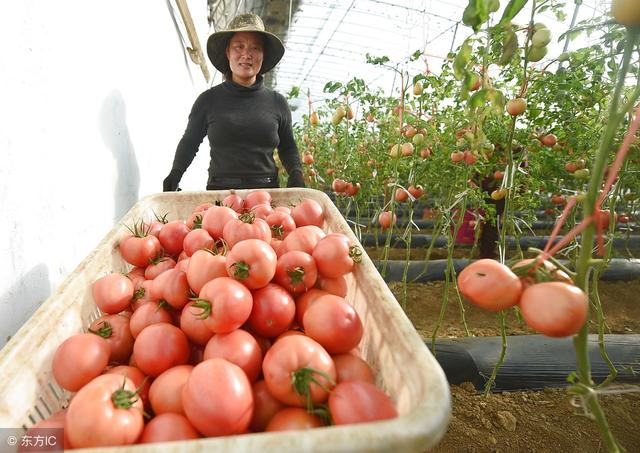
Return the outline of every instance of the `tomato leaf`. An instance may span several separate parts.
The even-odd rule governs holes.
[[[475,32],[479,30],[481,25],[488,20],[489,14],[489,6],[486,0],[469,0],[469,3],[463,13],[463,18],[462,20],[465,25],[472,27]]]
[[[511,0],[504,10],[503,15],[501,19],[499,24],[504,24],[510,22],[522,9],[526,4],[529,0]]]
[[[457,80],[462,80],[465,75],[467,65],[470,59],[472,48],[468,41],[465,41],[461,47],[454,60],[453,65],[454,75]]]
[[[503,43],[502,54],[499,61],[500,65],[504,66],[511,62],[519,48],[518,39],[516,34],[511,27],[508,27]]]

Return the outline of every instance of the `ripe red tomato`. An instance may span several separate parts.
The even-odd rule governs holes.
[[[347,353],[359,345],[363,333],[363,328],[361,320],[354,308],[343,298],[333,295],[324,295],[315,300],[307,309],[303,318],[303,323],[306,334],[319,343],[331,354]]]
[[[241,283],[229,277],[220,277],[206,283],[200,291],[199,299],[194,306],[203,311],[197,313],[202,319],[208,329],[215,333],[225,333],[230,332],[238,328],[247,321],[251,312],[253,303],[251,294],[247,287]]]
[[[155,414],[171,413],[184,414],[184,409],[182,401],[182,391],[193,369],[193,365],[185,364],[172,367],[168,369],[154,379],[150,386],[148,395],[151,406]]]
[[[189,300],[189,286],[186,273],[178,269],[174,268],[164,272],[155,278],[150,288],[151,292],[151,297],[155,300],[163,300],[176,309],[180,310]]]
[[[342,425],[369,422],[394,418],[398,416],[397,411],[393,402],[387,394],[373,384],[363,381],[354,380],[340,383],[333,390],[329,398],[329,407],[332,418],[335,425]]]
[[[58,384],[63,388],[72,392],[77,391],[97,376],[101,374],[107,365],[111,351],[109,344],[102,338],[91,333],[85,333],[70,336],[59,346],[54,355],[52,363],[53,376]]]
[[[310,429],[323,426],[323,423],[319,417],[310,413],[305,409],[297,407],[284,407],[275,413],[266,427],[265,431],[269,432]]]
[[[508,101],[506,107],[507,112],[512,116],[516,116],[520,115],[524,113],[527,107],[527,102],[522,98],[517,98]]]
[[[183,243],[185,236],[189,233],[190,229],[183,220],[173,220],[164,225],[159,233],[158,238],[163,249],[170,255],[178,255],[183,249]]]
[[[92,322],[89,327],[89,332],[104,338],[109,345],[111,353],[110,352],[109,362],[123,363],[127,363],[132,352],[133,348],[134,340],[129,327],[130,317],[122,314],[115,314],[111,315],[103,315]]]
[[[140,236],[136,236],[128,234],[121,239],[118,247],[121,256],[126,262],[135,266],[146,267],[152,259],[156,258],[162,252],[162,247],[158,238],[152,235]]]
[[[202,229],[205,229],[215,239],[221,239],[223,236],[223,229],[227,222],[238,217],[238,213],[229,207],[223,206],[213,206],[205,212],[202,222]]]
[[[313,288],[308,291],[298,296],[295,301],[296,305],[296,321],[301,328],[303,325],[302,323],[304,314],[311,303],[321,296],[331,294],[324,290],[317,288]]]
[[[314,163],[314,159],[312,154],[309,152],[305,152],[303,156],[303,161],[306,165],[310,165]]]
[[[244,210],[244,201],[241,196],[236,193],[231,193],[224,198],[222,202],[222,206],[228,207],[238,213],[242,213]]]
[[[104,372],[104,374],[115,374],[129,378],[133,383],[135,387],[139,392],[138,394],[143,402],[145,409],[149,404],[149,393],[151,385],[151,382],[147,376],[137,367],[126,365],[121,365],[109,369]]]
[[[137,366],[143,373],[154,377],[158,376],[171,367],[178,365],[186,364],[189,358],[189,344],[186,336],[183,331],[171,324],[165,323],[156,323],[145,327],[138,335],[134,344],[133,357]]]
[[[395,225],[397,220],[396,215],[390,211],[384,211],[379,214],[379,216],[378,220],[382,229],[386,229],[390,227],[392,224]]]
[[[274,211],[266,217],[266,221],[270,227],[272,238],[282,240],[294,230],[296,229],[296,224],[291,215],[281,211]]]
[[[624,214],[618,214],[617,217],[617,222],[624,224],[625,224],[629,223],[630,219],[628,215]]]
[[[476,163],[478,158],[477,157],[477,156],[470,151],[466,150],[463,154],[464,154],[464,162],[468,165],[472,165]]]
[[[263,362],[263,373],[269,391],[276,399],[290,406],[303,407],[307,406],[308,399],[315,404],[325,402],[328,396],[328,392],[335,382],[336,376],[335,366],[330,356],[324,348],[314,340],[301,334],[285,336],[277,340],[266,353]]]
[[[136,338],[143,329],[151,324],[160,323],[172,323],[173,319],[171,313],[163,307],[159,306],[157,302],[148,302],[143,304],[136,309],[129,320],[129,328],[133,337]]]
[[[282,287],[274,283],[269,283],[268,285],[252,292],[253,300],[253,307],[247,323],[251,330],[258,335],[268,338],[276,337],[286,331],[294,320],[296,309],[296,305],[290,293]]]
[[[191,342],[200,345],[206,345],[214,334],[207,326],[202,319],[199,318],[199,314],[200,310],[194,309],[193,307],[196,302],[192,301],[184,306],[181,312],[180,319],[180,328],[187,336]]]
[[[201,228],[190,230],[190,232],[185,236],[183,243],[183,249],[187,256],[190,257],[198,250],[203,249],[210,249],[215,245],[215,240],[211,236],[208,231]]]
[[[248,239],[238,242],[227,255],[226,260],[226,266],[228,275],[241,282],[249,289],[257,289],[266,286],[274,276],[276,271],[277,258],[276,254],[268,242],[258,239]]]
[[[405,189],[401,188],[396,188],[394,193],[394,197],[396,201],[400,202],[404,202],[408,200],[409,196],[409,194]]]
[[[586,321],[589,307],[587,297],[580,288],[563,282],[545,282],[529,286],[522,294],[520,301],[520,310],[525,321],[531,328],[544,335],[552,337],[564,337],[576,334],[582,327]]]
[[[465,299],[472,303],[490,311],[499,311],[517,305],[522,291],[522,281],[508,267],[492,259],[480,259],[466,266],[458,276],[458,287]]]
[[[153,280],[164,271],[175,268],[176,262],[173,258],[165,256],[160,256],[155,259],[151,261],[144,271],[144,275],[147,280]]]
[[[324,221],[324,214],[322,206],[316,201],[312,199],[305,199],[300,203],[291,209],[291,215],[298,227],[312,225],[322,228]]]
[[[334,179],[332,183],[332,190],[336,193],[344,193],[346,188],[347,183],[345,180],[341,179]]]
[[[202,435],[211,437],[245,433],[252,418],[254,405],[251,385],[246,375],[241,368],[224,359],[214,358],[202,362],[193,369],[183,389],[182,398],[186,416],[193,425]]]
[[[136,387],[130,379],[116,374],[106,374],[97,377],[79,390],[72,399],[67,411],[65,429],[70,442],[74,448],[127,445],[135,443],[142,432],[144,425],[142,400],[135,395]]]
[[[343,298],[347,296],[348,290],[348,285],[345,276],[341,276],[334,278],[329,278],[319,275],[316,283],[316,287],[329,293]]]
[[[314,248],[312,255],[318,269],[319,273],[328,278],[336,278],[344,275],[352,271],[354,266],[354,258],[359,260],[362,252],[356,247],[352,247],[349,237],[341,233],[333,233],[327,235],[319,241]]]
[[[558,194],[551,196],[551,202],[555,205],[565,205],[566,203],[567,202],[565,197],[561,195],[556,195]]]
[[[249,192],[245,198],[245,209],[250,210],[257,205],[265,203],[267,204],[271,204],[272,198],[269,192],[262,190],[256,190]]]
[[[315,260],[310,254],[297,250],[292,250],[283,254],[277,259],[276,270],[273,281],[295,295],[305,292],[315,285],[317,277],[317,269]]]
[[[215,254],[211,251],[202,249],[197,251],[191,256],[186,273],[189,286],[195,293],[199,294],[204,284],[218,277],[228,276],[226,268],[226,256],[219,254]]]
[[[279,401],[270,394],[264,380],[259,380],[253,384],[252,388],[253,392],[254,406],[254,413],[250,425],[250,430],[253,432],[261,432],[265,430],[270,420],[280,409],[284,407],[283,403]]]
[[[407,190],[415,199],[417,199],[421,198],[424,193],[424,188],[420,185],[416,186],[412,185],[410,185]]]
[[[350,196],[352,197],[358,194],[361,188],[360,182],[356,182],[355,184],[348,182],[345,188],[344,192],[346,196]]]
[[[361,358],[352,353],[341,354],[333,355],[332,358],[336,367],[337,379],[337,383],[355,380],[359,380],[374,384],[375,384],[375,378],[369,364]]]
[[[206,345],[204,352],[203,360],[217,358],[224,359],[238,366],[243,370],[250,382],[255,382],[261,372],[262,352],[257,340],[248,332],[242,329],[237,329],[231,332],[222,334],[215,334]]]
[[[225,225],[223,229],[223,238],[226,242],[228,247],[232,249],[238,242],[248,239],[258,239],[268,243],[272,236],[270,226],[265,220],[258,218],[252,213],[246,213],[239,216],[239,218],[229,220]]]
[[[165,442],[177,441],[182,440],[197,439],[201,437],[197,431],[185,416],[181,414],[169,413],[157,415],[146,424],[138,442],[141,444]]]
[[[464,152],[460,151],[455,151],[450,154],[450,158],[453,163],[457,163],[463,161],[464,159]]]
[[[306,226],[302,226],[297,228],[288,235],[283,241],[283,246],[285,251],[298,250],[302,251],[310,255],[313,253],[313,250],[317,244],[326,234],[322,229],[314,225],[310,225]]]
[[[132,281],[125,275],[118,273],[112,273],[100,278],[93,283],[92,290],[93,299],[95,303],[102,312],[113,314],[118,313],[124,310],[130,303],[134,294],[134,286]]]
[[[540,140],[544,146],[548,147],[552,147],[556,145],[557,143],[557,137],[553,134],[546,134],[541,137],[540,136]]]

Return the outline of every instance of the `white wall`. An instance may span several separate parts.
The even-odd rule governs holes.
[[[207,86],[199,67],[185,60],[182,43],[170,12],[173,8],[178,22],[181,18],[173,1],[145,0],[112,0],[107,2],[91,0],[67,0],[60,2],[40,0],[3,1],[0,27],[0,257],[0,348],[74,269],[138,199],[162,190],[162,181],[170,169],[176,145],[183,133],[192,102]],[[206,138],[196,159],[180,184],[186,190],[204,190],[208,163]],[[188,0],[201,43],[205,43],[208,32],[206,1]]]

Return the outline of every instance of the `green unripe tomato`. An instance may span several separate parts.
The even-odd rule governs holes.
[[[548,51],[548,50],[547,46],[541,47],[532,46],[529,50],[528,55],[528,60],[531,62],[538,62],[544,58]]]
[[[425,138],[423,134],[419,133],[417,133],[413,136],[412,140],[414,144],[414,145],[418,146],[422,144],[423,143]]]
[[[534,47],[544,47],[548,45],[551,41],[551,31],[545,28],[539,30],[535,32],[532,38],[532,43]]]
[[[558,61],[563,62],[569,61],[570,59],[570,53],[568,52],[562,52],[558,57]]]
[[[547,29],[547,26],[543,23],[539,22],[534,24],[534,31],[539,31],[541,29]]]
[[[579,169],[574,172],[573,175],[576,179],[583,180],[585,180],[589,178],[590,174],[589,169],[585,168],[581,169]]]

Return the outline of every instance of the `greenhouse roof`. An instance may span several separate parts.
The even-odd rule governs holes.
[[[274,73],[275,89],[284,94],[296,87],[300,88],[300,96],[292,101],[294,117],[307,112],[307,92],[314,103],[332,95],[322,91],[328,81],[345,82],[354,78],[361,78],[370,86],[380,87],[387,95],[399,86],[397,72],[374,66],[366,62],[366,55],[390,58],[389,62],[413,76],[428,69],[437,73],[448,53],[457,49],[473,31],[460,21],[468,0],[299,0],[293,8],[290,21],[286,18],[284,38],[287,51]],[[547,57],[557,57],[567,44],[569,50],[583,46],[585,38],[571,42],[557,42],[558,37],[570,27],[576,6],[573,2],[554,2],[554,4],[565,4],[561,9],[565,16],[559,20],[550,9],[535,20],[544,22],[554,35]],[[575,23],[605,15],[608,10],[609,1],[595,0],[584,0],[577,10]],[[529,22],[531,7],[529,2],[513,21],[522,24]],[[413,61],[408,60],[417,51],[422,51],[422,56]],[[508,3],[503,0],[501,8]],[[501,11],[495,14],[499,19]]]

